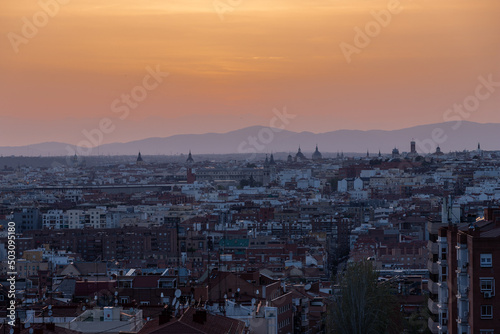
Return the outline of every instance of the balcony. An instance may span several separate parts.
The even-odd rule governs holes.
[[[438,264],[429,260],[427,264],[427,267],[430,273],[433,274],[439,274],[439,271]]]
[[[429,252],[433,254],[438,254],[439,252],[439,247],[438,243],[434,242],[433,242],[429,240],[427,246]]]
[[[438,327],[438,322],[434,322],[432,318],[429,318],[428,321],[428,327],[431,332],[431,333],[436,334],[439,332]]]
[[[438,283],[435,282],[429,279],[428,282],[428,289],[430,293],[434,294],[438,294],[439,287]]]
[[[428,307],[431,313],[434,314],[438,314],[439,310],[437,302],[436,302],[429,298],[428,301]]]

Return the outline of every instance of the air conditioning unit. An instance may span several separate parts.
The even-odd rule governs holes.
[[[484,298],[491,298],[492,297],[492,293],[490,292],[484,292]]]

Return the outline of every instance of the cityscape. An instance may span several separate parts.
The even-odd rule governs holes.
[[[0,334],[500,334],[500,297],[496,297],[496,282],[500,282],[500,45],[500,1],[496,0],[168,0],[14,0],[0,2],[0,300]]]
[[[500,204],[500,151],[483,151],[480,143],[474,151],[444,153],[438,148],[433,154],[419,155],[415,141],[409,141],[407,153],[394,148],[392,152],[351,156],[342,152],[325,159],[317,145],[311,153],[298,148],[294,154],[260,155],[251,162],[230,157],[223,159],[200,158],[193,153],[157,161],[154,156],[132,156],[97,158],[70,157],[69,164],[40,167],[20,164],[0,171],[2,242],[2,306],[5,313],[9,303],[9,274],[16,272],[17,318],[38,328],[46,322],[64,330],[84,333],[107,332],[188,332],[188,327],[204,333],[321,333],[330,330],[329,311],[342,289],[335,278],[352,263],[371,263],[380,280],[392,286],[401,328],[418,332],[463,332],[473,326],[479,328],[494,326],[495,280],[500,279],[492,269],[500,256]],[[15,269],[9,269],[9,226],[16,226]]]

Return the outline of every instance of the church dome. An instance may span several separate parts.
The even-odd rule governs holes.
[[[307,159],[301,151],[300,147],[299,146],[298,151],[295,156],[296,161],[307,160]]]
[[[315,151],[312,155],[312,160],[321,160],[322,158],[322,154],[319,152],[317,144],[316,147]]]

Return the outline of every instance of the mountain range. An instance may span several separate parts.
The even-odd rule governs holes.
[[[24,146],[6,147],[0,147],[0,156],[62,156],[71,155],[75,153],[79,155],[136,155],[139,151],[144,155],[167,155],[186,154],[190,150],[195,154],[213,154],[290,152],[295,153],[300,146],[303,152],[313,152],[317,144],[322,153],[351,152],[364,153],[368,151],[372,153],[389,153],[394,148],[398,148],[401,152],[410,151],[410,142],[413,138],[417,144],[417,151],[421,153],[433,152],[438,145],[443,152],[469,150],[475,150],[479,142],[484,150],[495,150],[500,149],[500,123],[477,123],[465,121],[460,123],[452,122],[423,125],[397,130],[370,130],[366,131],[352,130],[339,130],[323,133],[301,132],[295,132],[261,126],[253,126],[225,133],[188,134],[149,138],[123,143],[114,143],[104,144],[90,149],[60,142],[48,142]]]

